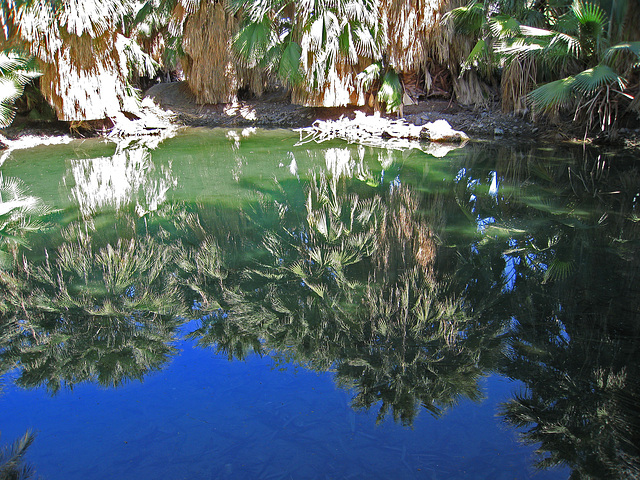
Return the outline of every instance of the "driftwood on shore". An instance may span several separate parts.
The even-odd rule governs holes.
[[[173,114],[164,111],[154,104],[151,99],[143,99],[136,119],[131,119],[120,113],[109,119],[113,124],[112,128],[97,133],[118,145],[119,149],[134,143],[147,145],[150,149],[156,148],[159,143],[175,134],[179,127],[173,120]],[[69,135],[22,135],[15,139],[9,139],[0,133],[0,166],[7,160],[13,151],[23,149],[31,148],[42,145],[68,144],[74,139]]]
[[[470,138],[463,132],[455,130],[444,120],[438,120],[421,126],[413,125],[401,119],[395,120],[382,117],[378,114],[369,116],[361,112],[357,112],[354,119],[343,117],[337,120],[329,120],[325,121],[317,120],[309,127],[297,129],[300,134],[298,145],[310,142],[319,143],[338,138],[348,142],[370,146],[397,150],[418,149],[435,156],[444,156],[449,151],[464,145]]]
[[[177,128],[173,120],[175,116],[170,112],[166,112],[156,105],[151,98],[147,97],[143,99],[137,112],[137,118],[133,120],[121,113],[112,117],[113,126],[106,137],[113,139],[118,138],[157,136],[166,137],[172,135]]]

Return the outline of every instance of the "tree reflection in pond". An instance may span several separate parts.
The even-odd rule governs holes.
[[[109,213],[102,202],[80,212],[84,219],[60,229],[31,234],[17,230],[1,238],[7,264],[0,272],[3,293],[0,305],[0,358],[2,373],[18,366],[17,383],[28,388],[45,385],[51,393],[83,381],[115,386],[162,368],[177,351],[173,345],[187,323],[191,339],[232,359],[246,359],[254,354],[271,356],[278,365],[290,362],[318,371],[332,371],[337,383],[353,393],[352,407],[377,410],[379,422],[388,417],[410,426],[423,408],[437,418],[463,399],[482,399],[481,379],[495,372],[521,382],[524,388],[503,405],[500,415],[540,450],[539,466],[570,465],[576,478],[621,478],[639,476],[638,365],[640,295],[638,291],[638,173],[634,167],[599,155],[549,160],[537,151],[471,145],[465,155],[452,156],[445,164],[423,164],[385,156],[382,172],[365,166],[365,149],[347,150],[329,149],[325,163],[330,174],[296,172],[269,187],[238,179],[238,185],[258,191],[251,199],[231,206],[210,198],[182,203],[164,197],[151,208],[129,197],[107,204],[118,211]]]
[[[167,191],[178,183],[171,171],[171,163],[159,165],[151,160],[151,150],[160,142],[159,138],[150,137],[135,141],[119,142],[113,155],[107,157],[74,159],[70,161],[69,183],[74,184],[69,195],[78,206],[82,215],[88,218],[106,208],[122,209],[135,200],[137,212],[155,211],[166,199]]]
[[[523,430],[522,439],[538,447],[538,467],[545,468],[565,464],[573,469],[572,478],[640,478],[640,427],[637,408],[640,398],[637,355],[639,344],[640,294],[637,284],[640,265],[636,246],[640,238],[632,192],[640,192],[640,177],[636,171],[589,153],[568,171],[573,183],[566,185],[567,165],[561,164],[554,170],[544,163],[530,162],[519,174],[535,178],[535,187],[556,192],[554,197],[528,196],[526,191],[520,192],[518,204],[505,206],[502,211],[481,212],[480,216],[496,218],[487,231],[490,239],[479,247],[479,256],[500,243],[511,266],[511,290],[504,295],[507,312],[511,312],[513,325],[507,355],[500,369],[506,376],[522,381],[525,387],[503,406],[501,414],[508,424]],[[513,208],[520,209],[518,217],[512,214]]]
[[[53,394],[64,385],[70,387],[83,381],[95,381],[106,386],[116,386],[130,379],[141,379],[147,372],[161,368],[176,351],[171,342],[175,339],[178,317],[184,310],[184,303],[172,270],[176,250],[149,237],[121,238],[113,244],[97,245],[95,229],[88,223],[70,225],[63,233],[60,245],[45,252],[46,258],[39,264],[26,259],[17,265],[15,274],[20,282],[10,300],[13,306],[7,323],[14,328],[4,328],[7,345],[0,354],[4,365],[20,365],[20,374],[15,383],[28,388],[43,385]]]
[[[238,285],[216,274],[217,282],[204,282],[203,267],[190,283],[206,303],[216,308],[202,312],[201,326],[190,335],[204,345],[213,345],[231,357],[244,358],[249,351],[263,352],[319,370],[335,370],[338,382],[348,388],[355,388],[354,408],[370,408],[380,401],[379,421],[389,412],[404,424],[410,426],[421,404],[436,416],[462,398],[482,399],[478,381],[489,370],[500,349],[504,326],[498,322],[482,322],[466,302],[458,288],[434,267],[438,248],[433,224],[443,225],[437,205],[430,210],[433,219],[419,213],[418,199],[405,187],[393,189],[386,201],[370,187],[368,198],[348,192],[347,178],[321,176],[313,178],[306,190],[305,214],[301,215],[289,204],[280,202],[271,214],[278,215],[280,227],[264,236],[263,246],[266,256],[257,266],[247,267]],[[208,258],[220,258],[220,252],[214,251]],[[216,303],[209,299],[217,294]]]
[[[43,202],[37,197],[30,195],[26,186],[20,179],[4,177],[0,171],[0,276],[5,270],[10,270],[20,245],[26,245],[25,236],[30,232],[40,231],[46,225],[39,219],[50,211]]]
[[[36,436],[33,432],[27,431],[22,437],[16,440],[10,445],[5,445],[0,448],[0,479],[5,480],[26,480],[33,477],[34,471],[33,466],[29,463],[25,461],[24,457],[27,451],[34,441]]]

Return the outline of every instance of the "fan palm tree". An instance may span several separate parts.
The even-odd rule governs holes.
[[[526,100],[536,111],[547,112],[570,106],[574,111],[576,119],[585,118],[587,132],[597,118],[600,130],[608,130],[613,126],[619,104],[625,104],[638,112],[639,104],[635,99],[636,93],[627,89],[629,76],[640,62],[640,43],[636,41],[623,41],[617,35],[624,31],[614,20],[623,12],[632,10],[629,2],[613,2],[608,12],[601,4],[573,0],[573,2],[518,4],[503,1],[496,4],[474,1],[467,6],[454,9],[448,13],[460,32],[474,35],[479,40],[463,64],[463,69],[475,66],[486,76],[496,74],[498,68],[502,68],[503,107],[523,111]]]
[[[605,11],[600,6],[575,0],[567,11],[548,29],[533,28],[526,26],[520,26],[521,35],[504,43],[497,50],[511,57],[515,54],[535,56],[541,68],[548,60],[548,69],[556,68],[573,74],[538,87],[528,95],[535,110],[546,111],[572,105],[577,119],[582,115],[586,120],[586,131],[590,130],[593,122],[597,119],[600,130],[605,131],[613,126],[617,113],[618,104],[623,101],[640,112],[633,93],[627,89],[628,82],[627,78],[632,69],[640,65],[640,42],[623,42],[607,48],[610,38],[607,31],[608,24]]]
[[[60,120],[73,121],[100,120],[115,116],[121,111],[140,112],[136,94],[130,83],[130,78],[133,71],[155,74],[156,65],[148,55],[144,53],[133,39],[124,35],[124,23],[137,8],[138,4],[130,0],[94,0],[83,2],[64,0],[47,1],[43,0],[3,1],[2,14],[4,45],[18,49],[35,58],[41,72],[40,87],[46,99],[54,108]]]
[[[233,4],[235,11],[243,11],[244,20],[234,44],[249,66],[260,66],[277,75],[287,84],[293,87],[293,102],[317,106],[338,106],[358,102],[358,97],[363,95],[358,90],[356,76],[371,60],[380,58],[381,29],[377,17],[377,3],[371,0],[341,0],[337,1],[315,0],[304,3],[250,0],[236,0]]]

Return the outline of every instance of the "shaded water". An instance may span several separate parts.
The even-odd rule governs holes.
[[[43,478],[324,478],[568,478],[626,478],[638,476],[638,252],[640,176],[632,158],[595,151],[472,144],[438,159],[419,151],[395,152],[335,143],[295,145],[297,137],[288,131],[190,130],[156,145],[134,142],[124,146],[93,140],[13,152],[2,166],[0,217],[0,366],[2,377],[0,428],[5,445],[31,429],[39,431],[25,458]]]

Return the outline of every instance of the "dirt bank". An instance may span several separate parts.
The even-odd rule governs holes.
[[[373,110],[362,107],[322,108],[314,108],[292,105],[285,94],[276,92],[253,100],[242,100],[230,105],[197,105],[187,86],[183,82],[156,84],[148,90],[145,95],[152,98],[163,109],[172,111],[180,123],[190,126],[231,127],[242,127],[246,126],[292,128],[309,126],[316,119],[326,120],[338,118],[343,115],[352,117],[357,109],[372,114]],[[502,114],[499,110],[493,109],[479,110],[459,105],[447,100],[431,99],[404,108],[404,117],[407,122],[420,125],[440,119],[444,119],[454,128],[463,131],[473,138],[491,138],[496,137],[511,138],[534,139],[539,135],[549,133],[549,129],[531,123],[520,117]]]
[[[145,96],[150,98],[163,109],[172,113],[173,122],[186,126],[229,127],[297,128],[310,126],[314,120],[335,120],[344,115],[353,119],[357,110],[372,114],[371,109],[361,107],[325,108],[311,108],[291,104],[285,92],[272,92],[258,99],[244,99],[232,104],[220,105],[197,105],[185,82],[156,84],[146,91]],[[404,108],[404,119],[411,124],[421,125],[441,119],[446,120],[454,129],[463,131],[473,139],[499,139],[506,141],[552,142],[581,141],[585,133],[567,117],[556,122],[545,121],[531,122],[529,118],[502,113],[497,104],[483,109],[466,106],[442,99],[429,99]],[[11,127],[0,130],[0,134],[11,140],[30,135],[51,136],[70,135],[77,136],[97,136],[105,133],[93,130],[71,130],[66,122],[33,123],[25,118],[16,118]],[[615,145],[631,148],[635,151],[640,151],[640,129],[627,127],[619,129],[619,135],[615,140]],[[596,143],[600,139],[587,139]]]

